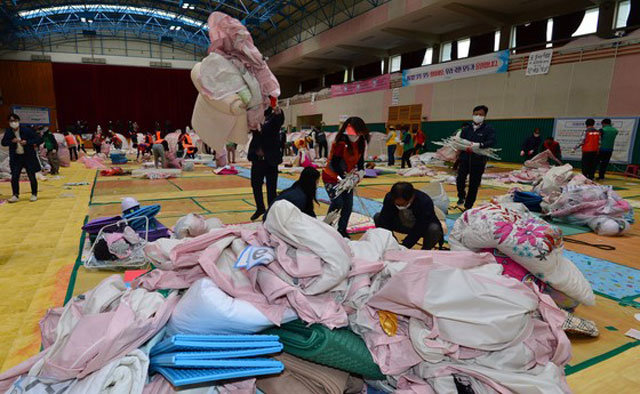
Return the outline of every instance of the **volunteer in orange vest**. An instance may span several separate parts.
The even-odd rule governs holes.
[[[322,178],[331,201],[329,212],[340,211],[340,216],[338,224],[338,230],[343,237],[349,238],[347,231],[347,226],[353,207],[353,190],[345,191],[336,196],[336,188],[341,180],[343,180],[353,170],[364,171],[364,159],[366,147],[370,137],[369,132],[363,120],[358,117],[349,117],[342,125],[332,145],[329,155],[327,166],[323,169]]]
[[[70,154],[70,160],[74,161],[78,159],[77,141],[75,137],[68,131],[65,131],[64,134],[65,141],[68,147]]]
[[[153,140],[152,150],[154,161],[155,168],[159,168],[159,162],[161,162],[161,168],[166,168],[167,166],[165,150],[164,142],[165,142],[161,131],[157,130],[155,133]]]
[[[587,128],[581,139],[581,143],[574,147],[573,151],[575,152],[577,148],[582,147],[582,174],[589,179],[594,180],[596,171],[598,164],[598,156],[600,144],[600,132],[595,127],[595,120],[590,118],[585,123]]]
[[[180,150],[185,152],[185,157],[191,158],[195,158],[195,153],[197,153],[197,149],[194,145],[191,137],[185,129],[183,132],[182,130],[178,141]]]

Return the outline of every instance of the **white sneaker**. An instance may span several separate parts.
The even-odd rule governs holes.
[[[15,203],[19,201],[19,197],[14,195],[15,196],[13,196],[7,201],[10,203]]]
[[[38,200],[37,196],[36,195],[32,195],[30,198],[30,202],[34,202]]]

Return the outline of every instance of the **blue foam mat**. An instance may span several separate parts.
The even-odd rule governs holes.
[[[270,348],[280,346],[279,340],[277,336],[260,335],[228,335],[212,336],[190,335],[175,335],[166,339],[154,346],[151,350],[151,357],[163,353],[183,351],[229,350],[265,348]]]
[[[164,353],[152,357],[152,359],[160,363],[176,362],[174,360],[219,360],[241,358],[259,356],[278,353],[283,349],[282,343],[277,346],[249,349],[231,350],[209,351],[178,352]]]
[[[174,357],[165,357],[159,356],[157,357],[152,357],[151,364],[155,367],[190,368],[197,368],[201,369],[214,368],[275,368],[279,367],[280,363],[279,361],[266,358],[250,358],[228,359],[189,359],[185,360]]]
[[[172,385],[177,387],[182,386],[210,382],[230,379],[259,376],[275,374],[281,373],[285,366],[280,362],[278,367],[270,367],[266,368],[260,367],[234,368],[198,369],[183,369],[163,367],[160,366],[152,368],[152,373],[155,372],[162,374]]]

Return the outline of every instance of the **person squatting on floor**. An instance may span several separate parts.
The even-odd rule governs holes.
[[[598,180],[604,180],[607,168],[611,159],[616,138],[618,134],[618,130],[612,126],[611,119],[607,118],[602,120],[601,138],[598,158],[599,162],[599,173]]]
[[[247,157],[251,164],[251,182],[256,208],[256,212],[251,216],[251,220],[254,221],[261,217],[266,211],[263,196],[262,188],[266,178],[267,198],[268,207],[273,203],[277,196],[278,165],[283,161],[279,140],[279,131],[285,120],[283,111],[278,107],[273,107],[268,107],[265,111],[265,121],[261,129],[252,131],[252,138],[249,148]]]
[[[59,175],[60,162],[59,158],[58,153],[59,146],[55,137],[52,132],[47,128],[42,135],[43,142],[46,152],[46,156],[48,161],[51,168],[50,175]]]
[[[284,190],[275,198],[274,203],[281,200],[285,200],[291,203],[295,206],[302,212],[310,216],[315,218],[314,204],[318,204],[316,196],[317,187],[319,182],[320,174],[314,167],[306,167],[302,171],[298,180],[289,188]],[[264,220],[266,220],[268,212],[264,214]]]
[[[538,154],[539,148],[542,141],[539,128],[535,128],[532,135],[531,135],[522,143],[521,149],[520,156],[525,158],[525,161],[531,159]]]
[[[20,125],[20,117],[16,114],[11,114],[8,116],[9,126],[5,131],[0,145],[9,147],[9,152],[11,176],[12,197],[7,202],[14,203],[19,200],[19,185],[22,169],[26,170],[30,183],[32,195],[30,201],[37,201],[38,186],[36,177],[36,173],[41,170],[40,162],[37,157],[36,148],[42,141],[40,137],[33,129]]]
[[[342,125],[332,145],[329,155],[327,166],[323,169],[322,178],[331,201],[329,209],[329,212],[340,211],[340,217],[338,223],[338,230],[343,237],[349,238],[347,231],[348,222],[353,208],[353,190],[345,191],[336,196],[336,188],[341,180],[354,170],[364,171],[364,156],[367,144],[370,138],[369,131],[366,126],[364,121],[358,117],[349,117]]]
[[[598,165],[598,156],[600,145],[600,132],[595,127],[595,120],[590,118],[586,120],[585,124],[587,128],[580,139],[581,142],[573,148],[573,153],[578,149],[576,148],[582,147],[582,174],[589,179],[593,181]]]
[[[374,220],[376,227],[408,235],[402,242],[403,247],[411,248],[417,243],[419,239],[423,238],[422,250],[430,250],[439,242],[442,246],[444,236],[442,226],[435,213],[433,201],[426,193],[415,189],[411,183],[405,182],[399,182],[393,185],[390,192],[386,194],[381,212],[374,214]]]
[[[461,152],[459,156],[458,171],[456,180],[458,195],[458,205],[464,205],[464,209],[471,209],[476,201],[478,189],[481,183],[482,178],[488,158],[485,156],[473,153],[473,147],[483,148],[493,148],[496,144],[496,140],[495,131],[492,126],[485,123],[485,119],[489,109],[483,105],[478,105],[473,110],[473,124],[462,127],[460,137],[469,141],[473,142],[473,146],[465,151]],[[466,185],[467,175],[469,179],[468,191],[466,191]]]

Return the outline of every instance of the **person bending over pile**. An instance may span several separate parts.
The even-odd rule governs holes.
[[[315,218],[314,205],[318,203],[316,197],[316,192],[318,185],[320,174],[314,167],[306,167],[302,171],[298,180],[289,188],[283,191],[275,198],[274,202],[282,200],[288,201],[297,207],[302,212],[310,216]],[[265,221],[269,211],[263,216]]]
[[[408,235],[402,242],[402,245],[408,248],[412,248],[420,238],[423,238],[422,250],[429,250],[443,240],[443,229],[435,213],[433,201],[426,193],[415,189],[411,183],[405,182],[398,182],[392,186],[391,191],[385,196],[381,212],[374,215],[375,226],[381,228]]]

